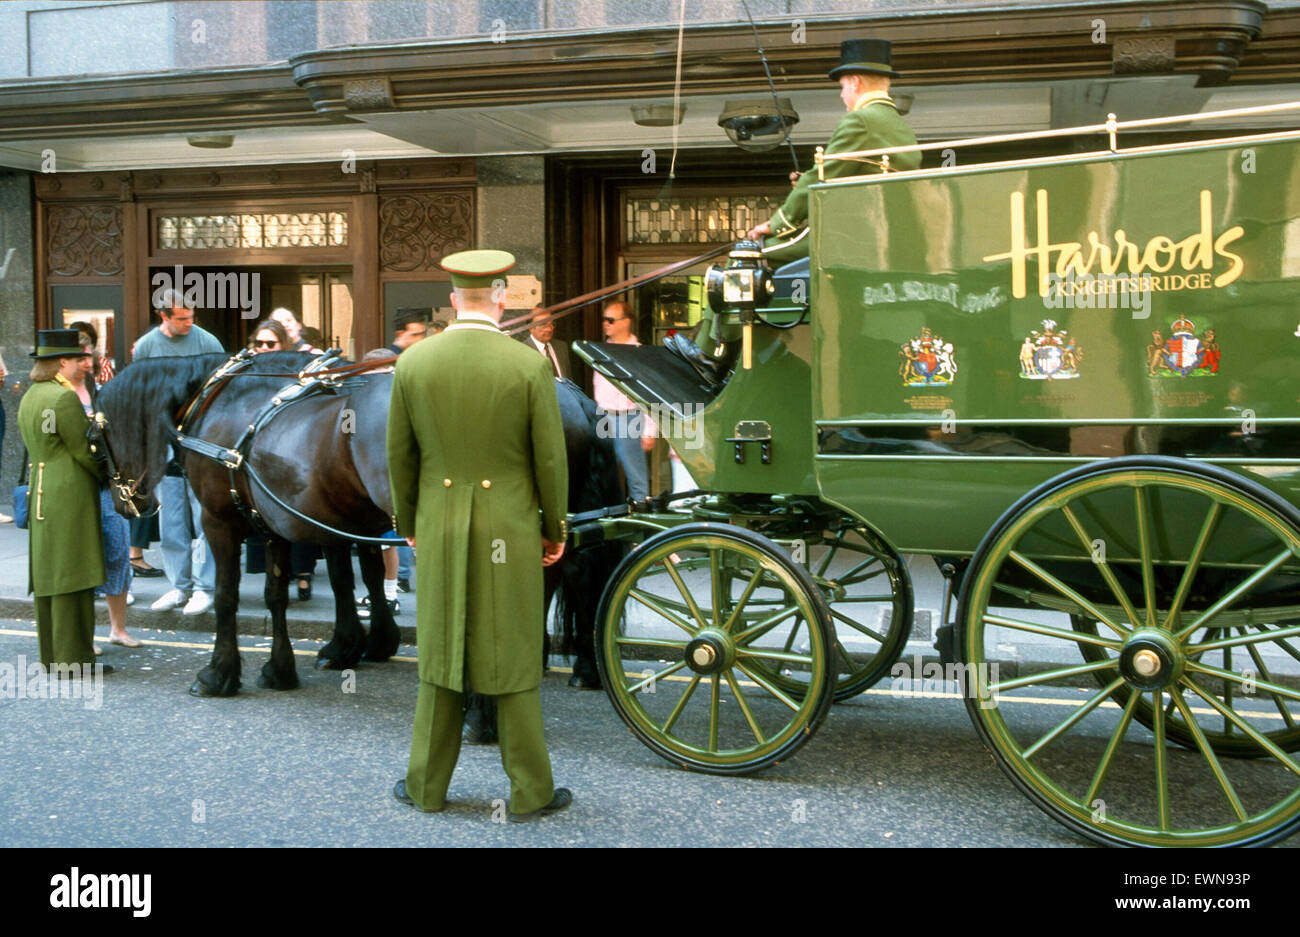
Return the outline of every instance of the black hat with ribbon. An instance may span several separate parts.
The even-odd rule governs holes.
[[[852,39],[841,42],[840,64],[829,72],[830,79],[837,80],[845,74],[860,73],[878,74],[896,78],[901,76],[891,68],[892,46],[888,40],[876,39]]]
[[[80,333],[74,329],[38,330],[36,350],[29,356],[36,359],[87,356],[91,353],[82,350],[80,343]]]

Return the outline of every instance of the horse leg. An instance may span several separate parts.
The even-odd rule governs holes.
[[[290,556],[291,544],[277,537],[267,541],[264,600],[272,619],[273,640],[270,660],[263,665],[258,683],[259,687],[280,690],[296,689],[299,684],[292,647],[287,632],[288,585],[292,573]]]
[[[214,650],[209,664],[199,671],[189,691],[191,695],[202,697],[226,697],[235,695],[241,687],[240,674],[241,666],[236,636],[236,617],[238,605],[239,565],[239,547],[241,540],[231,526],[210,516],[205,511],[203,521],[207,546],[212,552],[216,567],[215,590],[213,608],[216,620]]]
[[[316,669],[332,669],[337,670],[352,669],[357,665],[365,648],[365,634],[356,611],[354,592],[355,582],[351,560],[351,543],[333,543],[324,548],[326,563],[335,602],[335,628],[333,638],[319,651]]]
[[[383,590],[384,572],[382,549],[377,543],[358,543],[357,547],[362,578],[370,599],[370,623],[364,660],[382,662],[387,660],[395,654],[400,642],[400,632],[391,612]]]
[[[469,744],[489,744],[498,742],[497,703],[495,697],[471,692],[466,695],[465,727],[462,736],[463,741]]]

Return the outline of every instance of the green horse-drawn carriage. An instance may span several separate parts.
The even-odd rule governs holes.
[[[743,245],[707,278],[711,312],[696,340],[734,368],[702,368],[667,349],[578,343],[577,352],[653,414],[702,492],[578,526],[577,545],[615,537],[638,542],[605,590],[598,619],[597,656],[616,711],[647,746],[681,766],[714,773],[749,773],[791,756],[838,702],[902,672],[914,609],[905,553],[932,555],[959,592],[953,624],[941,630],[938,651],[983,741],[1010,779],[1048,814],[1096,841],[1145,845],[1266,844],[1300,827],[1300,216],[1300,132],[1118,150],[1115,121],[1076,133],[1109,133],[1109,148],[1097,153],[859,177],[813,187],[811,258],[772,271],[755,245]]]

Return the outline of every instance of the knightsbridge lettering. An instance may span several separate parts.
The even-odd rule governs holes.
[[[1053,272],[1059,278],[1089,274],[1164,274],[1178,266],[1183,272],[1214,271],[1217,259],[1228,261],[1228,268],[1214,277],[1213,286],[1222,287],[1236,280],[1243,271],[1242,257],[1226,248],[1244,234],[1244,227],[1237,225],[1214,235],[1212,193],[1202,189],[1199,198],[1200,229],[1178,241],[1164,235],[1157,235],[1142,244],[1130,241],[1124,229],[1116,229],[1112,239],[1103,238],[1097,231],[1088,231],[1086,244],[1074,241],[1055,243],[1050,241],[1048,192],[1039,188],[1036,192],[1036,244],[1026,242],[1026,224],[1023,192],[1010,193],[1010,251],[984,256],[984,262],[1012,260],[1012,292],[1015,299],[1026,296],[1026,261],[1032,257],[1038,264],[1038,295],[1046,297]],[[1175,284],[1155,282],[1175,279],[1153,277],[1153,289],[1179,289]]]

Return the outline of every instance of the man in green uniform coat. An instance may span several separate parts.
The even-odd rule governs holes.
[[[557,561],[564,550],[568,482],[562,424],[550,362],[499,330],[506,271],[513,267],[514,256],[502,251],[466,251],[448,256],[441,264],[451,274],[457,317],[441,334],[412,346],[399,357],[394,376],[388,426],[387,447],[396,529],[417,551],[417,625],[420,686],[407,776],[393,788],[396,799],[431,813],[442,809],[460,748],[464,693],[470,690],[497,698],[501,756],[511,783],[510,820],[521,821],[567,807],[571,792],[554,788],[541,717],[543,566]]]
[[[91,453],[87,438],[88,420],[69,380],[87,353],[80,348],[77,330],[40,330],[30,386],[21,400],[17,420],[30,460],[29,487],[29,591],[34,592],[40,662],[48,668],[51,664],[93,666],[94,589],[106,581],[99,503],[100,470]]]
[[[853,39],[841,43],[841,63],[828,74],[840,82],[842,99],[848,112],[840,121],[825,149],[827,155],[917,144],[915,135],[901,116],[888,92],[892,78],[899,77],[891,68],[891,43],[876,39]],[[814,169],[798,175],[793,190],[772,218],[751,230],[748,235],[752,239],[767,235],[764,252],[772,261],[785,262],[808,255],[808,186],[819,181]],[[880,157],[826,161],[823,174],[828,179],[882,172],[884,163]],[[921,153],[914,151],[890,155],[890,171],[917,169],[920,165]]]

